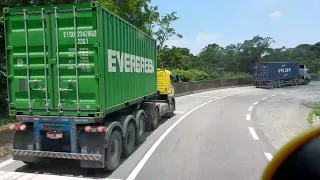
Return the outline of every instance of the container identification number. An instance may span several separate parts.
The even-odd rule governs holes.
[[[93,31],[88,30],[90,31],[77,31],[77,44],[89,44],[89,38],[92,37],[96,37],[97,35],[97,34],[96,30],[91,30]],[[75,32],[73,31],[66,31],[64,32],[63,33],[63,38],[74,38],[75,36]]]
[[[90,31],[77,31],[77,37],[96,37],[97,35],[97,34],[96,30],[91,30],[93,31],[88,30]],[[63,37],[66,38],[74,38],[75,36],[75,35],[74,31],[67,31],[63,32]]]

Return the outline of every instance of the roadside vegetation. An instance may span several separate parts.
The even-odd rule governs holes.
[[[225,46],[221,46],[213,42],[204,47],[198,54],[193,54],[187,47],[168,47],[166,44],[168,40],[176,40],[184,37],[172,27],[173,23],[179,20],[178,14],[173,12],[163,15],[158,12],[159,7],[151,5],[153,0],[100,0],[108,9],[137,27],[157,40],[157,51],[158,67],[168,69],[181,76],[182,82],[229,78],[240,78],[251,77],[252,71],[252,65],[257,62],[266,61],[293,61],[302,63],[307,65],[311,73],[319,73],[320,67],[320,42],[315,44],[302,44],[292,48],[280,47],[282,48],[272,48],[271,45],[276,41],[270,37],[262,37],[257,35],[245,41]],[[6,87],[7,89],[6,78],[5,52],[3,17],[1,12],[0,19],[0,117],[4,118],[0,125],[9,123],[7,116],[8,112]],[[0,9],[7,7],[50,5],[71,4],[89,2],[92,0],[52,0],[48,1],[40,0],[8,0],[0,2]]]
[[[309,114],[308,118],[308,122],[311,124],[312,124],[314,120],[314,116],[319,116],[320,118],[320,104],[319,103],[316,105],[315,106],[311,111]]]

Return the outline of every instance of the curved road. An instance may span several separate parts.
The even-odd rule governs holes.
[[[8,159],[0,163],[0,179],[60,179],[81,179],[85,178],[94,179],[152,180],[173,179],[199,179],[203,180],[210,179],[233,179],[254,180],[259,179],[264,168],[278,147],[271,142],[273,137],[268,136],[273,132],[267,129],[276,125],[264,124],[262,117],[268,117],[273,112],[263,113],[263,104],[269,102],[269,107],[273,104],[272,99],[291,94],[290,98],[302,97],[298,94],[305,94],[305,90],[314,91],[319,91],[320,83],[312,82],[310,85],[267,90],[250,87],[243,87],[223,89],[190,95],[177,98],[177,115],[170,119],[164,120],[162,125],[155,131],[149,134],[147,139],[129,158],[125,159],[119,168],[111,174],[105,174],[99,171],[89,172],[79,168],[78,164],[67,162],[62,165],[51,164],[41,167],[28,167],[24,163]]]

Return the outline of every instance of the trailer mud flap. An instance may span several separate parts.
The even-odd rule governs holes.
[[[79,143],[81,154],[102,154],[100,155],[104,157],[105,153],[105,149],[104,145],[105,139],[105,134],[103,133],[91,133],[93,132],[88,133],[84,131],[81,131],[79,137]],[[80,166],[84,168],[103,168],[104,166],[104,158],[100,159],[102,160],[97,161],[93,161],[81,160],[80,162]]]

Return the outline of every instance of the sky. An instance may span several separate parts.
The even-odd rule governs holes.
[[[151,4],[159,6],[159,12],[163,15],[173,12],[177,12],[177,15],[180,19],[171,26],[176,29],[176,31],[184,36],[182,39],[166,41],[168,46],[188,47],[193,54],[198,54],[207,44],[216,43],[222,46],[234,43],[238,43],[251,38],[256,35],[264,37],[271,37],[276,41],[271,47],[280,47],[284,46],[288,48],[292,48],[300,44],[314,44],[320,41],[320,15],[319,11],[320,5],[320,0],[152,0]]]

